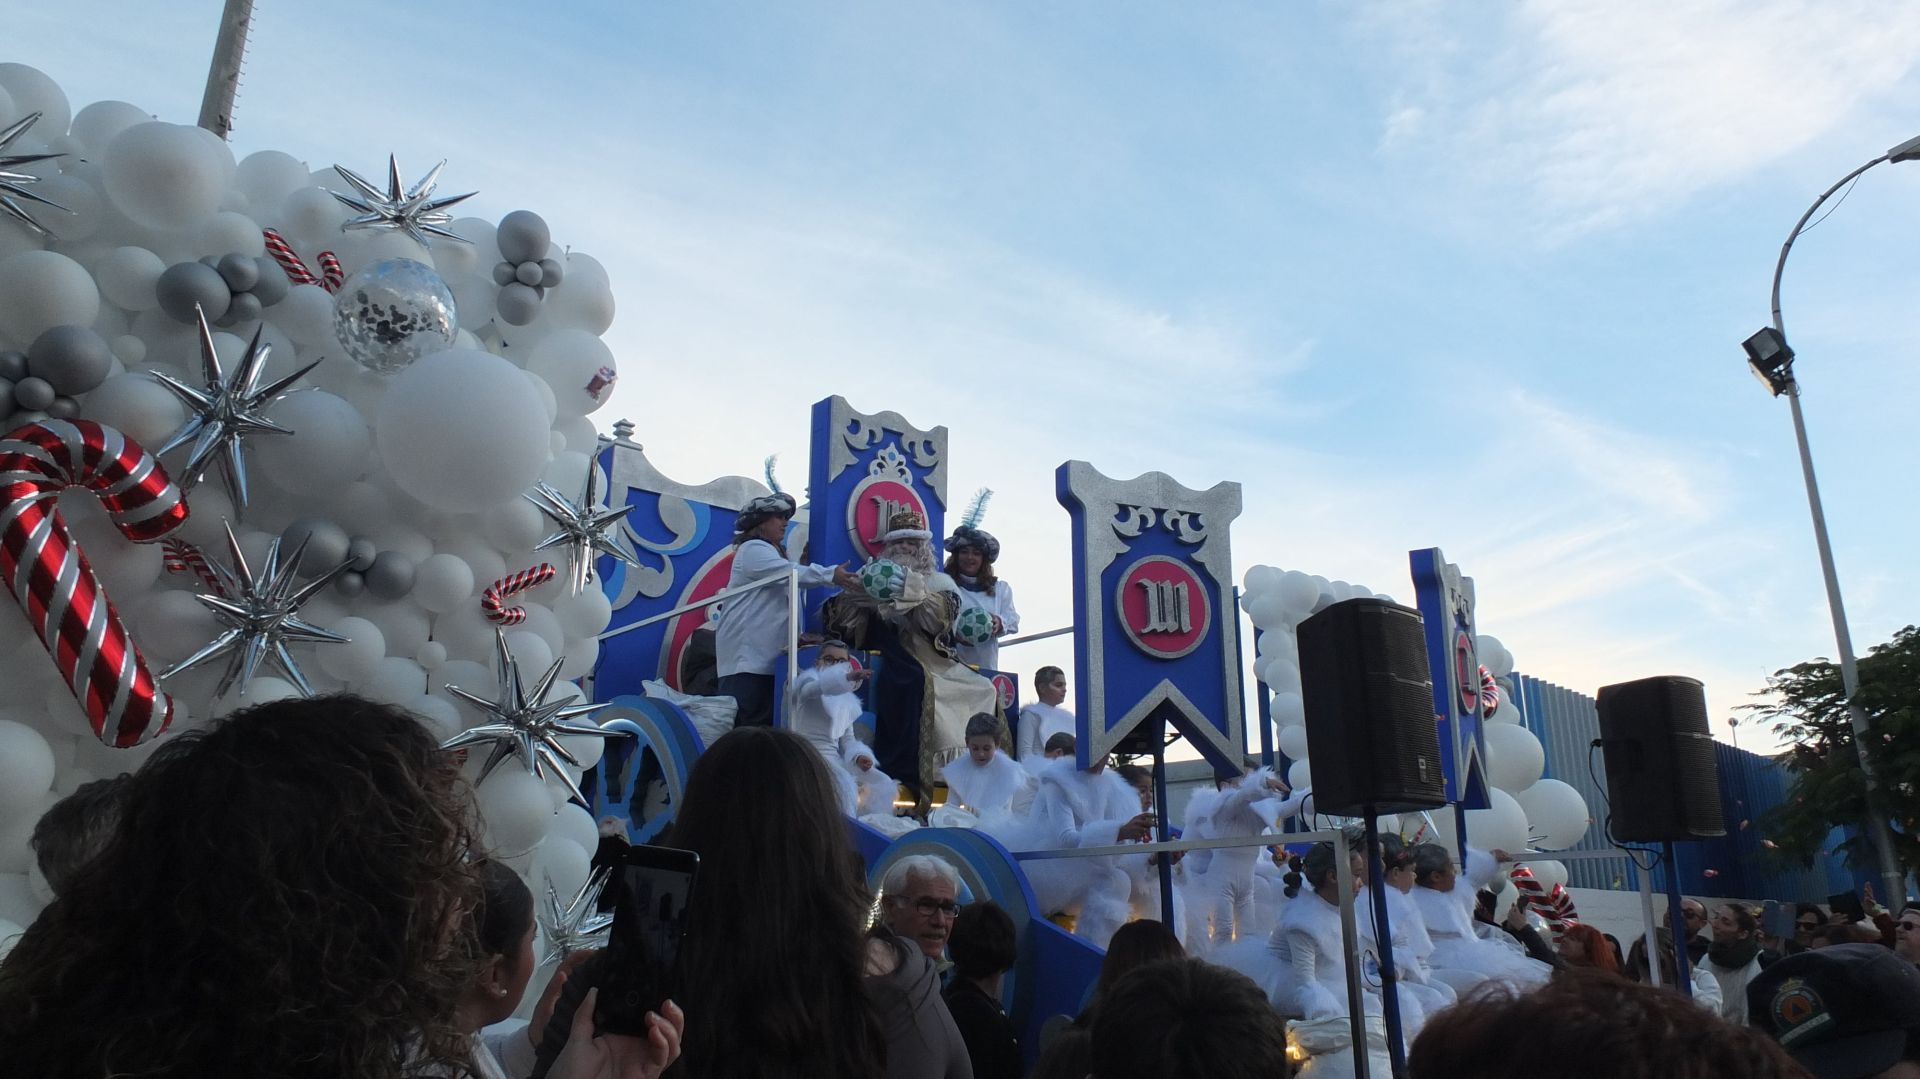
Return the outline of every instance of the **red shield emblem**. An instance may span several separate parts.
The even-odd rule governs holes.
[[[1000,703],[1003,711],[1011,712],[1015,702],[1015,688],[1013,679],[1005,674],[997,674],[992,677],[992,682],[999,695]]]
[[[889,519],[896,513],[904,511],[917,512],[924,520],[930,520],[921,496],[913,487],[897,479],[883,476],[872,476],[860,483],[849,496],[847,504],[849,537],[853,546],[867,558],[877,557],[883,545],[881,538],[887,532]]]
[[[1121,575],[1115,598],[1115,609],[1122,627],[1131,642],[1141,651],[1157,659],[1174,660],[1191,653],[1208,635],[1213,618],[1212,602],[1204,583],[1187,563],[1160,554],[1140,558]]]

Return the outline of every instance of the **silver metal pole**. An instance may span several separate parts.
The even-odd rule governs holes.
[[[1858,683],[1857,665],[1846,617],[1808,441],[1797,378],[1788,385],[1787,392],[1838,652],[1844,693],[1863,782],[1867,809],[1865,825],[1879,864],[1888,905],[1895,908],[1906,898],[1905,873],[1895,854],[1885,808],[1866,745],[1871,733],[1871,722],[1857,701]],[[1773,326],[1783,342],[1786,338],[1780,300],[1783,272],[1791,247],[1817,209],[1842,186],[1891,156],[1885,153],[1854,170],[1826,190],[1801,217],[1783,245],[1773,277],[1771,295]]]
[[[224,140],[230,134],[233,109],[243,63],[253,5],[252,0],[226,0],[207,77],[197,126],[212,132]]]
[[[779,719],[784,720],[791,716],[791,708],[799,671],[798,653],[800,629],[800,610],[799,566],[791,563],[786,576],[788,648],[787,653],[787,678],[783,695],[783,704]],[[776,727],[785,723],[775,723]]]
[[[1644,947],[1648,959],[1650,984],[1656,987],[1662,985],[1660,954],[1656,929],[1651,878],[1652,874],[1635,862],[1642,901]]]
[[[1347,966],[1347,992],[1350,1017],[1354,1074],[1357,1079],[1370,1079],[1371,1066],[1363,993],[1361,986],[1363,956],[1355,919],[1355,882],[1351,869],[1351,860],[1344,831],[1336,831],[1333,840],[1343,942]]]

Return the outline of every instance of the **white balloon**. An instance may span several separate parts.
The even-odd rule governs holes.
[[[293,285],[284,299],[265,311],[265,318],[300,345],[321,348],[336,347],[333,340],[333,297],[324,288],[314,284]],[[323,364],[322,370],[330,365]]]
[[[290,393],[267,407],[267,417],[292,431],[292,435],[270,434],[249,439],[248,447],[263,472],[284,489],[297,495],[334,489],[362,478],[370,463],[370,433],[360,413],[347,401],[323,390],[309,389]]]
[[[21,723],[0,720],[0,817],[23,813],[38,803],[51,788],[56,774],[54,755],[47,739],[39,732]]]
[[[116,136],[129,127],[152,120],[151,116],[136,106],[123,101],[106,100],[90,103],[74,115],[69,133],[95,157]]]
[[[1280,726],[1277,731],[1277,747],[1289,760],[1298,760],[1306,758],[1308,754],[1308,742],[1305,728],[1299,724],[1289,726]]]
[[[583,850],[591,851],[598,847],[599,839],[598,825],[592,814],[576,804],[568,803],[557,808],[548,832],[548,841],[563,839],[579,845]]]
[[[1508,676],[1512,672],[1514,659],[1510,651],[1494,636],[1484,635],[1476,635],[1476,653],[1480,660],[1496,678]]]
[[[37,873],[37,862],[30,862],[27,873],[0,874],[0,926],[10,923],[21,925],[31,924],[49,900],[41,898],[36,892],[31,878]],[[0,928],[0,936],[4,936],[6,931]],[[4,943],[0,941],[0,949],[4,948]]]
[[[1256,565],[1249,568],[1243,577],[1243,595],[1249,595],[1271,590],[1278,585],[1282,573],[1277,568],[1267,565]]]
[[[1522,718],[1520,711],[1503,694],[1494,712],[1484,717],[1489,725],[1519,725]]]
[[[111,251],[95,265],[94,273],[100,293],[111,302],[129,311],[146,311],[157,307],[156,282],[167,267],[158,255],[145,248],[134,246],[122,246]]]
[[[1282,726],[1296,726],[1304,724],[1304,701],[1300,694],[1291,692],[1276,692],[1271,702],[1270,713],[1276,723]]]
[[[56,81],[42,71],[21,63],[0,63],[0,86],[10,97],[16,114],[13,120],[35,112],[43,113],[42,118],[33,130],[45,139],[66,133],[73,118],[68,98]]]
[[[543,340],[536,346],[527,362],[527,371],[542,378],[553,390],[559,411],[568,415],[583,415],[593,412],[606,402],[611,379],[606,373],[618,369],[612,351],[596,334],[577,329],[561,329]]]
[[[215,254],[237,253],[251,257],[265,256],[264,236],[259,224],[244,214],[228,210],[220,212],[202,222],[195,230],[193,243],[195,250]]]
[[[372,674],[375,667],[386,654],[386,643],[384,635],[377,625],[365,618],[351,616],[335,621],[328,627],[332,632],[350,638],[347,643],[316,645],[316,655],[320,667],[333,676],[349,683],[360,683]]]
[[[560,258],[564,271],[563,284],[549,292],[544,302],[539,322],[581,330],[596,336],[603,335],[612,324],[615,313],[615,302],[606,272],[597,260],[583,253],[571,252]]]
[[[1297,791],[1311,787],[1312,783],[1310,764],[1309,760],[1303,758],[1294,761],[1288,769],[1287,782],[1292,789]]]
[[[507,642],[518,666],[523,681],[530,681],[553,663],[554,651],[538,633],[524,629],[515,629],[507,633]]]
[[[1248,614],[1256,627],[1264,630],[1278,627],[1288,622],[1288,612],[1282,597],[1276,592],[1269,591],[1256,594],[1251,597],[1247,605]]]
[[[416,581],[410,597],[427,610],[440,615],[471,601],[475,592],[475,579],[471,568],[460,557],[447,553],[437,553],[421,562],[416,569]]]
[[[1566,849],[1580,842],[1584,837],[1589,825],[1589,813],[1583,797],[1577,789],[1562,781],[1553,779],[1542,779],[1515,796],[1519,807],[1524,811],[1532,835],[1538,837],[1537,844],[1543,849]]]
[[[1509,723],[1487,724],[1484,731],[1487,754],[1487,775],[1492,785],[1515,794],[1528,789],[1542,777],[1545,760],[1544,750],[1538,738],[1523,726]]]
[[[584,454],[597,453],[599,433],[591,419],[583,416],[574,417],[560,417],[554,425],[555,433],[562,435],[565,440],[566,448]]]
[[[587,879],[590,871],[590,851],[571,839],[549,834],[534,850],[529,874],[537,887],[542,888],[550,882],[558,895],[569,898],[578,892]]]
[[[243,689],[237,682],[225,697],[217,699],[213,704],[213,715],[222,716],[252,706],[301,696],[299,690],[290,682],[278,677],[257,674],[247,682]]]
[[[108,197],[121,212],[138,224],[157,230],[182,231],[196,226],[221,207],[234,166],[231,155],[221,140],[193,127],[154,121],[131,126],[113,138],[102,151],[101,168]]]
[[[403,707],[426,691],[427,679],[424,670],[411,659],[395,656],[387,656],[377,662],[367,676],[352,688],[357,693],[371,700]]]
[[[406,599],[391,601],[364,598],[354,607],[357,613],[380,628],[388,656],[411,657],[429,640],[430,617],[415,604]],[[416,693],[425,691],[417,688]]]
[[[267,150],[250,154],[238,163],[235,176],[235,186],[247,199],[255,214],[276,217],[288,197],[295,191],[308,185],[309,173],[305,165],[290,155],[279,151]]]
[[[412,657],[431,676],[432,672],[444,665],[448,659],[446,647],[439,642],[429,640],[419,646]]]
[[[598,657],[599,647],[598,641],[591,638],[566,641],[561,659],[560,678],[571,680],[584,677],[592,671]]]
[[[1489,790],[1490,808],[1482,810],[1470,810],[1467,814],[1467,835],[1471,845],[1484,850],[1501,849],[1512,852],[1524,849],[1528,844],[1528,827],[1526,815],[1513,796],[1496,787]]]
[[[510,855],[526,851],[542,840],[551,822],[552,803],[542,780],[530,774],[517,759],[508,759],[496,768],[477,788],[476,797],[484,824],[484,836],[492,852],[499,855]],[[469,761],[485,755],[485,746],[470,749]]]
[[[443,742],[453,737],[465,729],[459,709],[451,702],[443,697],[429,694],[418,697],[403,707],[423,720],[436,740]]]
[[[32,343],[43,331],[58,325],[92,325],[100,312],[99,294],[91,276],[77,261],[53,251],[29,251],[0,259],[0,339],[10,340],[22,348]]]
[[[306,186],[294,190],[286,195],[279,208],[278,226],[300,254],[310,269],[317,273],[317,252],[341,235],[340,228],[348,212],[324,187]],[[341,182],[335,177],[329,181],[337,186]]]
[[[554,613],[568,639],[594,636],[606,628],[610,620],[612,611],[610,599],[596,587],[590,587],[580,594],[563,598],[554,605]]]
[[[548,454],[547,421],[539,402],[526,393],[522,374],[508,362],[484,352],[452,350],[425,357],[394,375],[374,422],[381,456],[399,487],[431,508],[454,511],[483,509],[520,495],[544,470]]]
[[[1293,621],[1297,621],[1311,611],[1320,593],[1319,585],[1312,576],[1297,570],[1290,570],[1281,575],[1276,587],[1285,608]]]
[[[550,522],[539,508],[523,498],[504,501],[481,514],[483,536],[500,551],[510,554],[530,551],[547,533]]]
[[[486,664],[469,659],[450,659],[433,673],[429,693],[450,699],[446,687],[450,685],[485,698],[493,699],[498,681]],[[471,713],[471,706],[463,703],[457,706],[463,719]]]

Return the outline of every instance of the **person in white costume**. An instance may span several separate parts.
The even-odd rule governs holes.
[[[1163,915],[1161,899],[1161,880],[1158,858],[1172,857],[1174,920],[1171,925],[1177,939],[1186,947],[1188,917],[1186,903],[1186,878],[1182,854],[1161,852],[1119,856],[1115,862],[1130,879],[1129,902],[1133,919],[1161,920]],[[1141,811],[1152,816],[1155,805],[1153,776],[1150,769],[1136,765],[1121,765],[1112,769],[1137,793]]]
[[[724,603],[716,626],[716,657],[720,693],[737,701],[736,726],[772,725],[775,713],[774,670],[788,646],[788,589],[771,584],[733,597]],[[787,525],[797,510],[793,496],[778,492],[754,499],[737,514],[728,588],[787,574],[794,568],[783,542]],[[856,593],[860,588],[857,576],[845,567],[805,564],[798,567],[801,589],[833,585]]]
[[[1048,762],[1040,772],[1038,789],[1028,815],[988,830],[1012,851],[1082,848],[1145,841],[1153,828],[1154,816],[1141,811],[1138,795],[1124,780],[1107,768],[1104,757],[1083,772],[1070,757]],[[1044,913],[1065,912],[1077,915],[1076,934],[1103,948],[1115,930],[1129,919],[1131,880],[1110,856],[1081,858],[1028,860],[1022,863]]]
[[[998,717],[988,713],[976,713],[968,722],[966,730],[967,754],[947,763],[941,771],[949,789],[947,803],[934,811],[930,824],[951,827],[979,827],[983,821],[999,821],[1031,806],[1038,780],[998,748],[1004,728]]]
[[[1210,947],[1224,946],[1253,929],[1255,863],[1266,853],[1261,846],[1213,848],[1203,870],[1190,878],[1188,905],[1194,920],[1189,947],[1199,955]],[[1287,784],[1266,767],[1216,779],[1216,790],[1197,792],[1187,804],[1185,837],[1196,839],[1252,838],[1271,831],[1279,821],[1297,814],[1304,796],[1289,797],[1277,805],[1274,819],[1266,818],[1255,806],[1256,801],[1290,793]]]
[[[999,639],[1017,633],[1020,621],[1010,584],[996,576],[993,567],[1000,552],[1000,544],[995,537],[973,526],[975,511],[971,511],[967,522],[955,529],[944,545],[949,556],[944,570],[959,585],[962,611],[973,606],[984,609],[993,620],[991,638],[976,644],[958,643],[955,652],[960,660],[976,667],[999,671]],[[985,499],[976,499],[977,506]]]
[[[860,744],[851,728],[863,711],[856,691],[870,676],[870,671],[852,665],[846,643],[834,639],[820,644],[815,665],[801,673],[794,685],[794,711],[787,725],[819,752],[835,782],[843,812],[858,814],[858,799],[854,774],[842,764],[847,754]]]
[[[1281,1013],[1310,1020],[1348,1016],[1347,955],[1342,929],[1334,849],[1331,843],[1316,843],[1303,858],[1300,875],[1307,887],[1290,898],[1269,944],[1281,965],[1281,976],[1270,987],[1279,994],[1273,998]],[[1375,979],[1360,978],[1364,1011],[1371,1016],[1383,1013]],[[1366,886],[1366,861],[1356,849],[1348,854],[1356,891]]]
[[[1504,850],[1486,852],[1467,846],[1464,874],[1457,870],[1450,851],[1437,844],[1423,843],[1413,849],[1416,886],[1410,892],[1434,947],[1429,961],[1433,977],[1463,994],[1483,982],[1498,979],[1519,992],[1546,983],[1551,973],[1550,966],[1476,935],[1474,913],[1477,890],[1496,881],[1502,863],[1512,861]]]
[[[1456,1000],[1455,989],[1434,977],[1430,961],[1434,947],[1419,909],[1411,896],[1415,877],[1413,855],[1398,835],[1380,836],[1380,856],[1384,871],[1386,909],[1389,917],[1398,1004],[1405,1033],[1409,1040],[1431,1014]],[[1355,908],[1361,936],[1377,951],[1378,937],[1373,904],[1373,892],[1370,887],[1360,895]]]
[[[1068,685],[1062,668],[1050,665],[1042,667],[1034,674],[1033,687],[1037,700],[1024,706],[1019,714],[1015,751],[1016,758],[1031,770],[1038,771],[1046,758],[1043,752],[1051,737],[1058,734],[1072,735],[1078,730],[1074,714],[1063,707]]]

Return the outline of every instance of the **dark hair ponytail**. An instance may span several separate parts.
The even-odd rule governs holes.
[[[1285,896],[1290,899],[1297,896],[1302,886],[1304,879],[1302,874],[1303,862],[1301,856],[1293,855],[1287,859],[1288,872],[1283,875],[1284,887],[1283,891]]]

